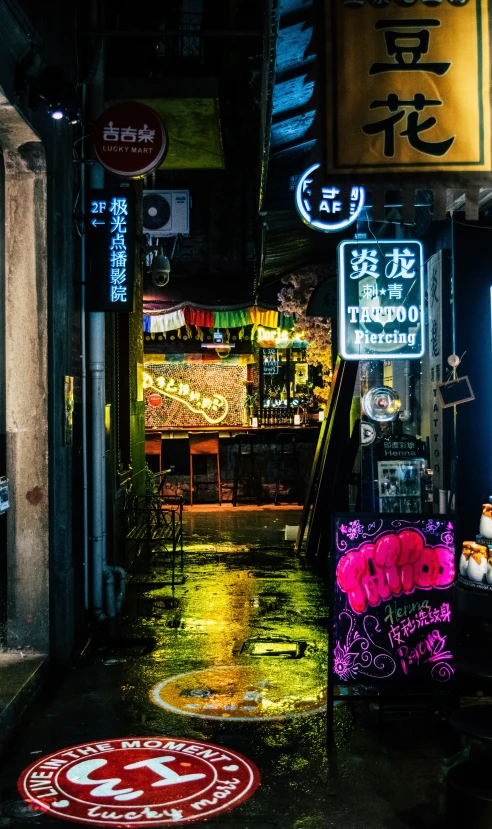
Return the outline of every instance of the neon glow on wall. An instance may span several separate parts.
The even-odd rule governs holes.
[[[416,529],[405,529],[398,533],[388,533],[379,537],[376,543],[363,543],[357,550],[353,550],[340,560],[337,569],[337,582],[339,587],[347,593],[350,605],[356,613],[364,612],[368,604],[374,607],[393,596],[413,593],[416,588],[448,587],[453,581],[455,573],[454,554],[447,546],[425,547],[423,537]],[[340,532],[349,532],[349,529],[342,525]]]
[[[212,425],[220,423],[226,418],[229,408],[227,400],[223,395],[216,393],[205,396],[201,390],[193,389],[189,385],[173,378],[158,377],[154,379],[150,374],[144,372],[143,379],[143,389],[152,390],[159,394],[170,398],[184,405],[191,411],[202,416],[206,421]]]

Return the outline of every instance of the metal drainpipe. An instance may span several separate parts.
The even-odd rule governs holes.
[[[410,360],[406,360],[404,364],[404,408],[400,415],[400,421],[406,422],[410,420],[412,415],[410,404],[410,383],[411,371]]]
[[[81,365],[82,435],[82,464],[83,486],[83,552],[84,574],[84,607],[87,611],[89,607],[89,548],[88,539],[89,535],[88,524],[88,474],[87,451],[87,359],[86,336],[85,287],[86,259],[86,246],[85,233],[81,235],[81,307],[80,311],[81,325]],[[85,139],[81,140],[81,154],[82,158],[80,196],[82,214],[85,210],[86,173],[85,166]],[[86,85],[85,82],[82,86],[82,110],[83,128],[85,131],[86,115]]]
[[[98,621],[115,617],[117,609],[113,568],[108,567],[106,559],[106,468],[105,443],[105,312],[91,312],[89,316],[89,331],[90,351],[89,368],[92,392],[91,426],[92,438],[91,452],[92,460],[92,527],[93,587],[92,600],[94,617]],[[97,67],[92,84],[90,114],[92,119],[97,118],[104,109],[104,64],[105,44],[103,40]],[[91,188],[96,189],[104,189],[104,171],[100,164],[92,163],[90,175]],[[98,2],[94,0],[92,9],[94,29],[97,24]],[[119,574],[121,584],[125,579]],[[120,585],[119,595],[122,589]]]
[[[92,438],[92,529],[93,585],[92,600],[94,616],[97,621],[103,621],[108,617],[113,619],[121,609],[125,596],[126,574],[124,568],[108,566],[106,556],[106,472],[105,431],[105,312],[90,312],[89,317],[89,331],[90,351],[89,368],[92,392],[91,426]],[[93,78],[90,113],[92,119],[98,118],[104,107],[104,40],[101,47],[97,68]],[[90,175],[90,181],[92,189],[104,189],[104,171],[100,164],[92,163]],[[93,0],[93,26],[97,26],[97,14],[98,2]],[[118,580],[118,591],[116,591],[115,574]]]

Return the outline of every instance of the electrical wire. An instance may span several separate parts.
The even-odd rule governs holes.
[[[483,226],[460,221],[453,218],[454,223],[457,224],[470,228],[475,229],[481,229],[485,230],[492,231],[492,226],[490,227],[485,227]],[[446,216],[446,221],[451,221],[451,217]]]

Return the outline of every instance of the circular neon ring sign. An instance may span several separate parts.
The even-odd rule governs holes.
[[[303,194],[307,192],[305,185],[307,178],[320,167],[319,162],[306,170],[298,181],[295,199],[296,208],[303,222],[312,228],[324,232],[333,232],[342,230],[355,222],[358,218],[365,204],[365,190],[361,187],[357,187],[358,193],[354,212],[348,217],[336,222],[325,222],[316,219],[312,220],[312,216],[306,208],[303,202]]]

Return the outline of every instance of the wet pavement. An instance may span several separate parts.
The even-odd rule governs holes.
[[[208,742],[239,753],[254,763],[261,775],[261,784],[251,796],[235,808],[200,823],[205,826],[224,826],[230,829],[404,829],[434,829],[441,825],[439,815],[445,758],[457,750],[443,715],[425,704],[411,712],[388,708],[381,720],[375,703],[340,704],[335,711],[337,749],[328,762],[326,744],[327,589],[322,579],[293,554],[293,543],[284,541],[284,526],[298,524],[299,509],[185,510],[185,574],[172,592],[167,558],[154,557],[151,568],[129,583],[128,598],[118,640],[110,645],[94,639],[74,666],[53,681],[49,690],[32,709],[1,761],[0,826],[43,826],[50,829],[63,826],[64,820],[30,810],[17,795],[16,780],[23,769],[44,756],[78,744],[131,737],[166,738]]]

